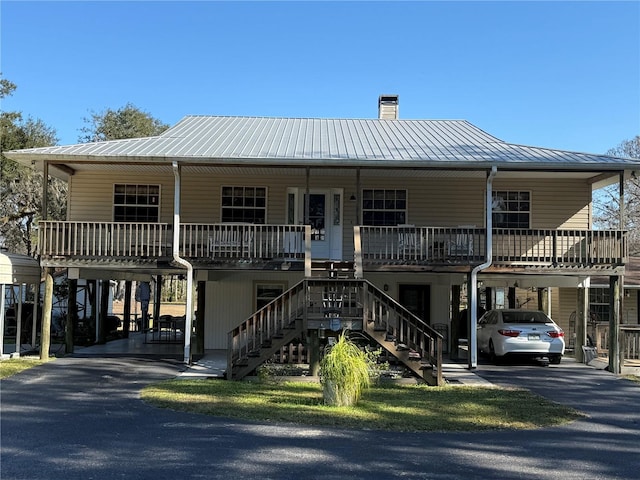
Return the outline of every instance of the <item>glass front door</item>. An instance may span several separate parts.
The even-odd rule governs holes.
[[[311,253],[313,259],[321,259],[342,260],[342,189],[312,189],[307,195],[302,189],[290,188],[288,194],[288,209],[287,218],[289,223],[309,224],[311,228]]]

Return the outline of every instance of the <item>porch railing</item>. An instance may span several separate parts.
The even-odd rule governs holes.
[[[222,223],[212,224],[203,224],[187,223],[180,225],[180,255],[191,258],[238,259],[248,260],[255,259],[278,259],[303,260],[310,255],[311,247],[310,225],[277,225]]]
[[[632,324],[620,325],[620,350],[625,360],[640,360],[640,325]],[[594,340],[597,353],[600,355],[607,356],[609,351],[609,326],[608,322],[598,322],[595,326],[595,336]]]
[[[171,225],[162,223],[43,221],[39,225],[40,229],[39,236],[40,254],[44,257],[163,257],[172,256],[173,230]],[[219,260],[250,261],[256,259],[270,259],[274,258],[287,260],[308,261],[310,266],[310,227],[303,225],[265,225],[219,223],[221,224],[181,224],[179,236],[179,254],[186,257]]]
[[[354,226],[356,265],[377,264],[452,264],[467,265],[481,263],[486,258],[486,229],[462,226],[453,228],[400,225],[396,226]],[[626,232],[618,230],[609,231],[585,230],[519,229],[495,228],[493,232],[493,262],[511,264],[533,264],[581,266],[623,264],[627,256]]]
[[[71,221],[41,221],[39,225],[39,246],[41,257],[160,257],[170,254],[171,240],[170,225],[162,223],[99,222]]]

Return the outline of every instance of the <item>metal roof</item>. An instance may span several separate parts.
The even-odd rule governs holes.
[[[166,162],[180,160],[191,163],[266,165],[417,166],[425,167],[472,168],[494,165],[518,169],[536,168],[565,169],[597,168],[606,169],[639,168],[640,162],[629,159],[512,144],[504,142],[464,120],[407,120],[283,118],[208,116],[188,116],[159,136],[152,137],[8,151],[4,155],[18,161],[46,160],[72,162]]]
[[[41,272],[39,262],[34,258],[27,255],[12,253],[5,251],[0,251],[0,285],[7,285],[27,283],[40,283]],[[3,289],[1,294],[4,294]]]

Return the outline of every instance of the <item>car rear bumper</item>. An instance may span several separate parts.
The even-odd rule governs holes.
[[[539,354],[564,354],[564,342],[555,340],[551,341],[532,341],[525,339],[521,339],[517,338],[511,338],[495,346],[495,351],[496,355],[501,356],[509,354],[526,354],[530,355]]]

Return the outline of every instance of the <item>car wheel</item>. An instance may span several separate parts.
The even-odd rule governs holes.
[[[561,363],[561,360],[562,356],[560,355],[550,355],[549,358],[549,363],[552,364],[557,365]]]
[[[494,345],[492,340],[490,340],[489,345],[489,357],[492,363],[498,364],[499,362],[499,357],[496,355]]]

